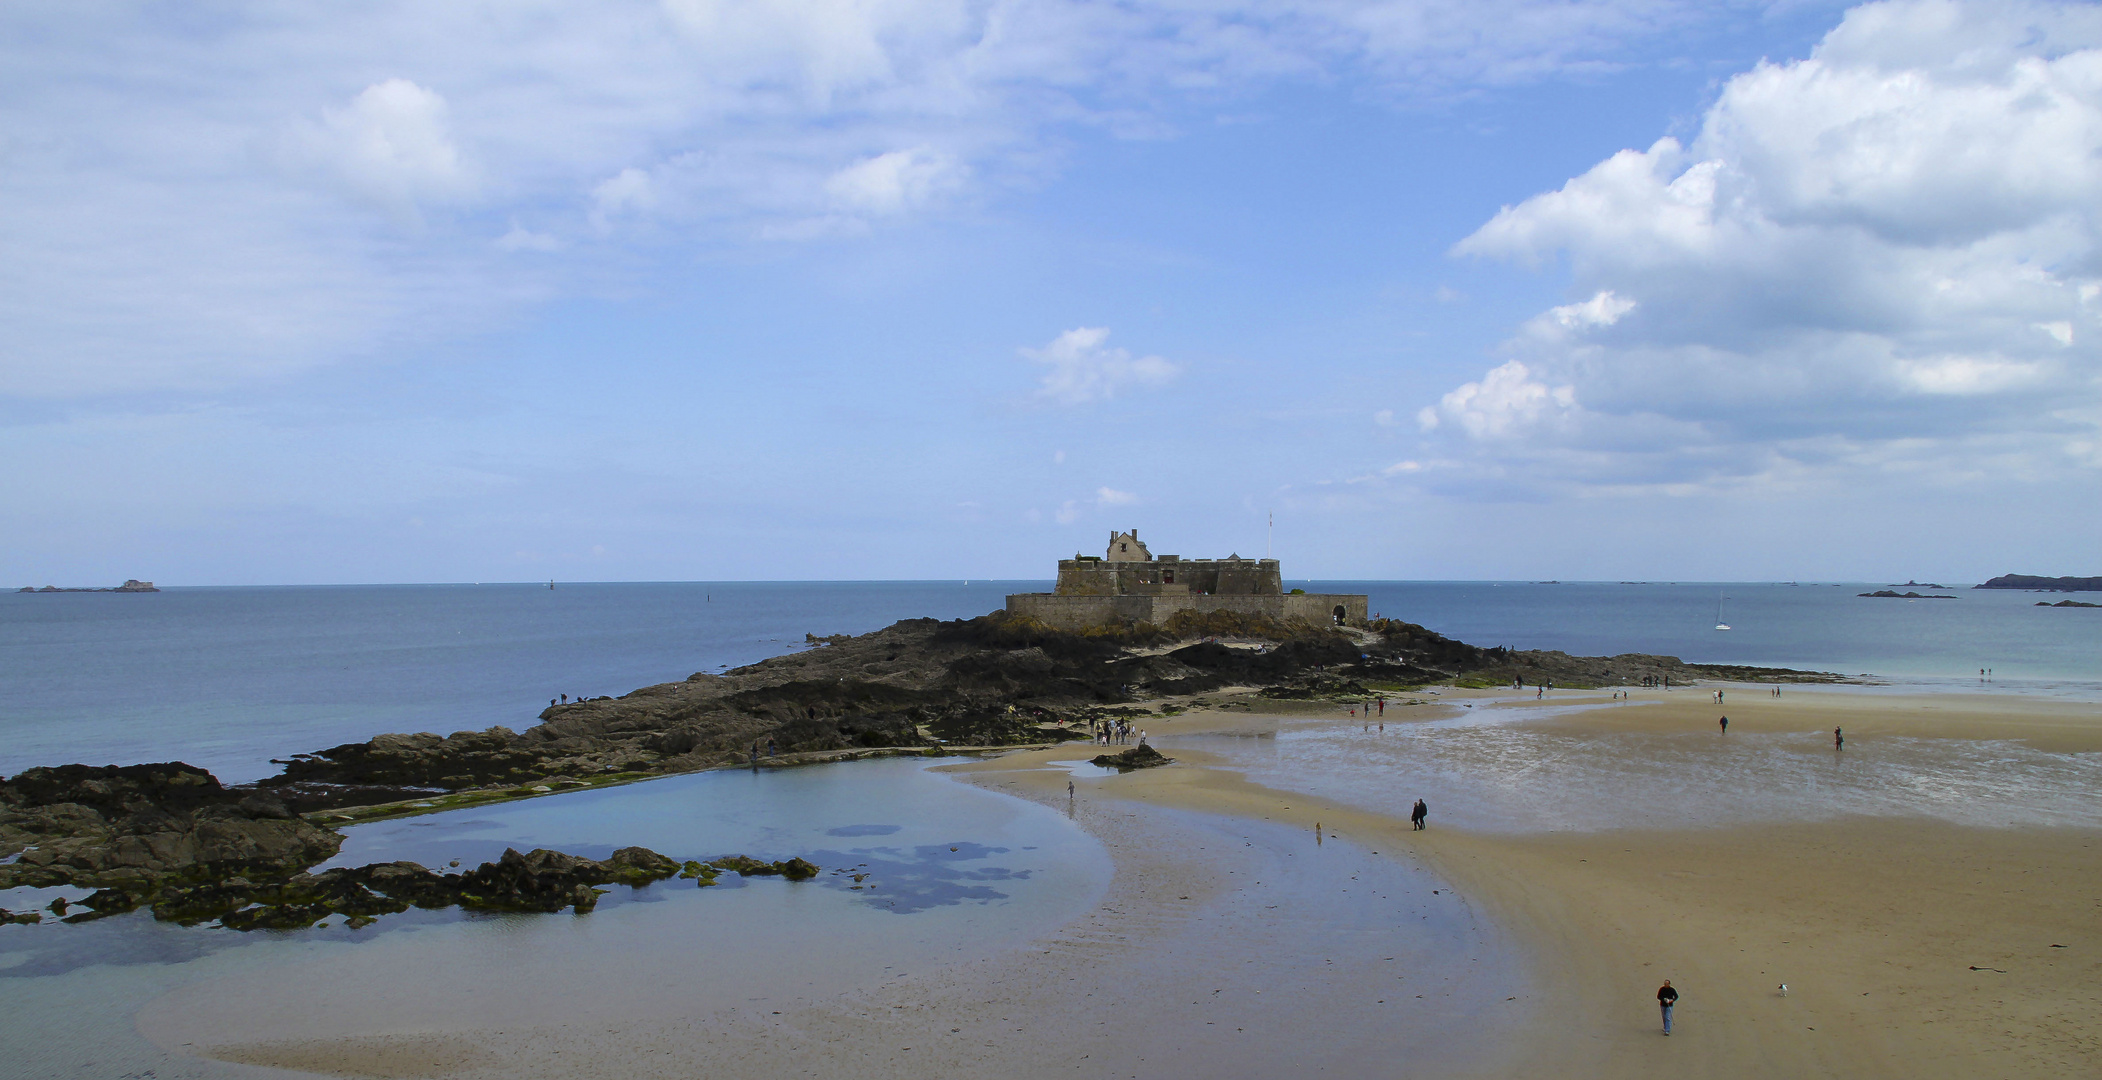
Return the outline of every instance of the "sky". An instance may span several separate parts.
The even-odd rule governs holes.
[[[1274,553],[1292,578],[1978,581],[1997,573],[2102,574],[2102,10],[2090,4],[1620,0],[744,0],[125,4],[86,1],[0,10],[0,585],[247,584],[488,581],[1039,578],[1123,528],[1186,558]]]

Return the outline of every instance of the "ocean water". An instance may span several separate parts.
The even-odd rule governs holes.
[[[597,696],[737,666],[801,647],[805,633],[860,633],[909,617],[961,618],[995,610],[1010,592],[1047,590],[1044,581],[646,583],[222,588],[176,588],[145,595],[0,593],[0,774],[40,764],[186,760],[236,782],[274,773],[269,759],[398,731],[454,732],[500,724],[523,730],[557,694]],[[2038,593],[1953,589],[1954,600],[1916,601],[1859,598],[1882,585],[1309,582],[1310,590],[1367,592],[1373,609],[1476,644],[1558,649],[1578,654],[1661,653],[1695,661],[1803,667],[1934,684],[1976,686],[1977,669],[1992,666],[1998,687],[2091,694],[2102,688],[2102,609],[2037,609]],[[1719,596],[1729,632],[1713,631]]]
[[[1319,589],[1368,593],[1371,609],[1477,645],[1560,650],[1580,656],[1632,652],[1677,656],[1689,662],[1791,667],[1922,683],[1966,682],[1975,688],[1979,669],[1990,667],[2001,684],[2102,684],[2102,609],[2045,609],[2033,605],[2069,596],[2008,590],[1896,588],[1957,597],[1951,601],[1866,598],[1857,594],[1893,587],[1886,583],[1645,583],[1323,582]],[[2102,603],[2102,594],[2078,594],[2070,598]],[[1715,631],[1719,605],[1728,632]]]
[[[480,730],[496,724],[524,730],[554,697],[613,695],[802,648],[804,634],[863,633],[908,617],[970,617],[998,608],[1021,583],[636,583],[307,587],[176,588],[145,594],[0,594],[0,775],[34,765],[184,760],[236,782],[277,772],[268,759],[396,732]]]

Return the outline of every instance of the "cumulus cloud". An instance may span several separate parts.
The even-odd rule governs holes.
[[[1577,408],[1572,385],[1551,387],[1535,379],[1531,371],[1521,362],[1514,359],[1490,371],[1481,381],[1467,383],[1444,396],[1438,406],[1422,408],[1417,418],[1424,431],[1434,431],[1447,422],[1454,423],[1473,438],[1496,439],[1530,433],[1543,426],[1552,426]]]
[[[1582,301],[1544,311],[1505,343],[1508,360],[1418,413],[1424,430],[1467,447],[1484,470],[1524,460],[1543,482],[1616,476],[1616,463],[1653,484],[1726,484],[1910,460],[1947,465],[1986,441],[2043,469],[2064,465],[2095,438],[2091,416],[2102,391],[2095,337],[2102,251],[2102,15],[2085,6],[1900,0],[1855,8],[1804,61],[1761,65],[1728,81],[1689,143],[1670,138],[1616,154],[1559,188],[1505,209],[1455,248],[1457,254],[1538,264],[1564,257]]]
[[[294,136],[296,153],[329,172],[354,195],[400,215],[412,215],[422,201],[460,199],[472,194],[476,185],[471,171],[455,144],[449,128],[447,104],[441,95],[408,79],[392,78],[366,87],[341,108],[327,109],[320,120],[299,125]]]
[[[14,5],[0,11],[0,68],[16,76],[1,99],[0,318],[8,325],[0,392],[53,395],[218,386],[469,330],[508,304],[559,293],[631,242],[732,244],[839,235],[1036,179],[1055,166],[1061,130],[1172,132],[1190,108],[1293,80],[1346,84],[1389,99],[1442,95],[1587,69],[1678,29],[1735,15],[1691,0],[1303,0],[1192,5],[1172,0],[664,0],[660,3],[377,3],[229,9],[209,20],[113,19],[93,5]]]
[[[1158,356],[1133,357],[1126,349],[1105,347],[1109,329],[1083,327],[1065,331],[1041,349],[1021,348],[1023,356],[1050,369],[1042,377],[1037,396],[1062,404],[1072,405],[1111,398],[1127,387],[1163,386],[1180,374],[1180,367]]]

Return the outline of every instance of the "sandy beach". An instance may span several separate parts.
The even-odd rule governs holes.
[[[722,1075],[881,1076],[1015,1075],[1248,1076],[1294,1072],[1446,1077],[1811,1075],[2063,1077],[2102,1069],[2102,831],[2090,826],[1952,824],[1945,805],[1922,796],[1919,813],[1825,814],[1808,805],[1794,819],[1682,822],[1668,814],[1611,829],[1453,828],[1436,800],[1430,830],[1411,832],[1401,790],[1390,808],[1329,793],[1319,773],[1282,783],[1274,761],[1247,775],[1280,742],[1356,737],[1370,723],[1327,704],[1277,710],[1210,697],[1213,706],[1143,725],[1176,765],[1115,777],[1080,771],[1069,803],[1067,764],[1097,751],[1076,745],[948,767],[960,778],[1067,812],[1109,847],[1117,869],[1096,910],[1022,948],[805,1001],[692,1014],[671,1005],[651,1015],[523,1026],[420,1024],[359,1032],[354,1014],[261,1031],[194,995],[147,1010],[140,1027],[158,1042],[222,1061],[358,1077],[688,1076],[699,1062]],[[1656,771],[1773,742],[1784,766],[1810,749],[1784,740],[1845,725],[1854,767],[1882,752],[1927,755],[2015,747],[2081,768],[2102,742],[2097,706],[2046,699],[1822,690],[1727,687],[1731,735],[1717,733],[1710,688],[1639,694],[1627,705],[1571,693],[1548,712],[1512,695],[1452,690],[1387,712],[1390,734],[1421,736],[1513,716],[1498,735],[1595,742],[1688,739],[1667,758],[1616,757],[1628,788],[1662,782]],[[1667,977],[1683,992],[1674,1036],[1661,1037],[1653,991]],[[1728,809],[1733,774],[1718,772],[1717,802]]]

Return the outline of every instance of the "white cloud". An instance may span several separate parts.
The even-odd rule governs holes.
[[[1139,502],[1139,498],[1135,493],[1121,491],[1106,486],[1098,488],[1096,499],[1097,506],[1104,508],[1115,506],[1133,505]]]
[[[1601,290],[1588,301],[1551,308],[1546,317],[1555,326],[1563,330],[1575,331],[1612,326],[1636,307],[1636,302],[1617,296],[1612,290]]]
[[[590,219],[595,229],[604,230],[614,218],[626,213],[645,211],[654,207],[657,202],[655,186],[650,175],[641,169],[629,167],[592,187]]]
[[[1533,378],[1531,371],[1522,363],[1514,359],[1488,372],[1481,381],[1467,383],[1445,395],[1437,407],[1426,407],[1418,413],[1419,425],[1426,431],[1435,431],[1449,421],[1476,439],[1498,439],[1527,433],[1544,426],[1559,426],[1576,408],[1573,386],[1550,386]]]
[[[1690,143],[1664,137],[1645,150],[1623,150],[1561,187],[1502,210],[1454,252],[1538,264],[1564,256],[1582,301],[1544,311],[1508,342],[1509,361],[1418,414],[1434,437],[1472,439],[1477,469],[1510,473],[1519,461],[1542,484],[1641,475],[1644,483],[1701,485],[1891,466],[1893,459],[1945,465],[1978,439],[2029,440],[2023,460],[2078,460],[2067,447],[2094,439],[2085,411],[2102,397],[2092,300],[2102,274],[2102,12],[2080,6],[1905,0],[1857,7],[1803,62],[1762,65],[1727,82]]]
[[[1126,349],[1105,347],[1108,328],[1081,328],[1065,331],[1042,349],[1019,349],[1022,356],[1051,368],[1043,375],[1037,395],[1055,402],[1071,405],[1112,398],[1122,389],[1135,386],[1161,386],[1175,378],[1181,369],[1159,356],[1132,357]]]
[[[301,124],[294,135],[298,153],[331,173],[354,195],[399,215],[413,215],[421,202],[457,200],[471,195],[477,187],[472,171],[456,147],[449,128],[447,102],[438,94],[407,79],[393,78],[367,86],[344,107],[327,109],[318,123]]]
[[[923,207],[947,191],[960,186],[962,179],[956,166],[926,147],[890,152],[863,159],[832,175],[825,183],[826,191],[846,210],[879,215],[894,215]]]

